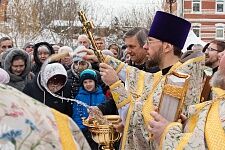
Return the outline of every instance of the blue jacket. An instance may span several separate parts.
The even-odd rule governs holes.
[[[79,88],[79,91],[76,97],[76,99],[81,101],[85,103],[90,106],[96,106],[100,104],[105,101],[105,96],[101,87],[99,86],[98,86],[96,91],[94,92],[89,92],[84,89],[83,86]],[[87,118],[88,116],[87,109],[83,106],[79,105],[76,103],[74,103],[73,106],[73,112],[72,119],[76,122],[80,129],[84,129],[86,128],[82,123],[82,119],[80,118],[84,117]]]

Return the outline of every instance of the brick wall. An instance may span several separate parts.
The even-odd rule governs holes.
[[[225,12],[221,13],[217,13],[216,10],[216,1],[214,0],[202,0],[201,3],[201,11],[197,13],[192,12],[192,0],[184,0],[184,18],[185,18],[191,22],[194,23],[198,23],[201,25],[200,28],[200,34],[201,39],[207,42],[208,42],[215,39],[216,37],[216,25],[220,23],[225,25]],[[225,33],[224,31],[224,35],[225,37]],[[224,37],[223,39],[220,40],[224,40]],[[225,26],[224,27],[225,29]]]
[[[8,1],[9,0],[1,0],[0,5],[0,22],[2,22],[6,21],[6,12]]]
[[[196,13],[195,14],[192,10],[192,0],[182,0],[183,3],[183,11],[182,13],[184,18],[190,21],[193,25],[195,24],[199,24],[200,26],[200,36],[203,41],[208,42],[215,39],[216,37],[216,26],[217,24],[221,24],[224,25],[224,38],[225,36],[225,12],[221,13],[217,13],[216,10],[216,0],[201,0],[201,11]],[[167,9],[168,11],[168,4],[165,3],[166,0],[164,0],[164,4],[165,4],[164,8],[165,10]],[[178,8],[173,7],[173,11],[175,12],[176,15],[176,9]],[[225,39],[221,39],[221,40],[225,40]]]

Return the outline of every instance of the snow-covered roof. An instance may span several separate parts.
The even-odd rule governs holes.
[[[33,38],[32,42],[36,43],[45,41],[46,42],[53,44],[54,43],[59,43],[60,41],[60,36],[56,33],[52,31],[51,31],[48,29],[44,29],[39,35],[34,38]]]
[[[82,23],[78,20],[80,19],[78,19],[74,21],[62,20],[55,20],[51,21],[51,24],[50,22],[49,27],[82,27]],[[109,27],[111,24],[111,20],[101,19],[93,20],[95,19],[91,18],[87,20],[89,21],[93,21],[94,26],[103,27]]]
[[[28,42],[39,43],[37,42],[42,42],[44,41],[52,44],[57,43],[59,43],[61,39],[59,34],[58,36],[58,34],[53,32],[48,29],[45,29],[43,30],[35,37],[31,39],[25,39],[22,37],[23,36],[18,34],[15,36],[16,33],[10,33],[8,34],[0,33],[0,38],[3,37],[9,37],[13,39],[11,40],[15,40],[16,38],[16,44],[18,48],[23,48],[24,44]]]
[[[59,26],[63,27],[72,26],[77,27],[75,26],[81,27],[82,25],[80,21],[78,20],[73,21],[63,20],[54,20],[48,25],[51,27],[57,27]]]

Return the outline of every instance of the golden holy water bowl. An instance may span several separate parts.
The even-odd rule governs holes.
[[[120,122],[120,118],[119,115],[105,115],[104,117],[106,118],[109,123],[110,124],[100,124],[96,121],[91,121],[88,119],[83,119],[83,124],[88,127],[92,135],[92,139],[97,143],[101,145],[102,145],[102,149],[107,150],[114,150],[113,144],[120,139],[121,135],[121,133],[115,131],[115,130],[113,127],[113,125],[115,125],[119,123]]]

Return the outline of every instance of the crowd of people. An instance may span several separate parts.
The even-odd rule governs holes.
[[[76,50],[66,45],[52,44],[45,42],[35,43],[29,42],[21,49],[14,46],[12,38],[4,37],[0,39],[0,109],[0,149],[90,149],[96,150],[100,148],[94,141],[88,128],[82,124],[82,118],[88,118],[88,112],[86,107],[73,101],[63,99],[59,97],[78,100],[90,106],[92,111],[100,112],[104,115],[119,115],[122,121],[114,126],[115,130],[122,133],[122,139],[114,145],[116,149],[136,149],[140,150],[151,149],[223,149],[225,136],[224,132],[225,126],[224,120],[225,112],[224,104],[225,98],[225,41],[215,39],[202,47],[192,43],[183,54],[182,50],[192,24],[186,20],[165,12],[157,11],[149,30],[141,27],[135,27],[127,31],[123,36],[124,46],[113,43],[106,43],[105,37],[96,37],[95,41],[98,48],[105,58],[104,62],[99,62],[92,49],[91,43],[87,36],[82,34],[77,37],[78,46],[83,46],[81,52],[86,52],[85,57],[67,56],[56,62],[49,63],[43,68],[43,64],[50,56],[66,52],[70,53]],[[188,75],[188,86],[183,97],[183,103],[179,117],[180,122],[176,120],[170,121],[159,111],[163,93],[166,87],[167,76],[175,72]]]
[[[30,42],[26,44],[22,50],[13,46],[13,41],[7,37],[0,38],[1,56],[1,82],[13,87],[47,106],[71,117],[78,126],[88,140],[89,144],[94,149],[98,149],[98,144],[93,141],[90,133],[87,128],[82,125],[82,117],[88,117],[87,109],[71,101],[67,101],[56,97],[49,92],[51,92],[65,98],[77,99],[91,106],[96,106],[107,101],[113,101],[108,87],[101,81],[101,77],[98,68],[97,64],[86,61],[79,57],[72,57],[68,56],[60,59],[60,61],[48,64],[41,72],[42,65],[51,55],[74,51],[70,46],[61,46],[50,44],[46,42],[34,43]],[[113,43],[109,46],[111,49],[106,49],[104,38],[97,38],[96,41],[100,41],[98,45],[102,50],[105,55],[110,55],[117,58],[120,52],[120,48],[117,44]],[[80,35],[78,38],[78,45],[82,45],[87,48],[91,48],[90,41],[86,35]],[[114,106],[114,114],[117,114],[116,106]],[[48,90],[44,87],[47,85]]]

